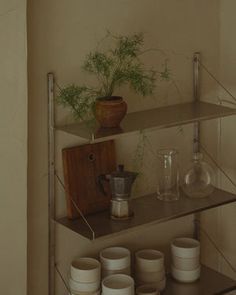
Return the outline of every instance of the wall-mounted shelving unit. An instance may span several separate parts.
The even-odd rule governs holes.
[[[49,222],[49,285],[50,295],[55,295],[54,280],[55,252],[55,225],[60,224],[77,233],[84,237],[92,240],[124,233],[130,230],[148,226],[216,207],[231,203],[236,201],[236,195],[216,188],[212,194],[206,198],[200,199],[190,199],[182,194],[179,201],[175,202],[162,202],[157,199],[155,194],[144,196],[133,200],[132,204],[134,215],[132,219],[125,221],[115,221],[110,219],[110,215],[108,211],[102,212],[87,216],[86,219],[69,220],[67,217],[56,219],[54,208],[55,200],[55,165],[54,161],[55,157],[54,153],[55,147],[55,131],[58,130],[86,139],[90,143],[107,140],[113,138],[138,132],[141,130],[154,130],[192,123],[195,123],[194,151],[198,151],[199,131],[200,131],[199,122],[207,120],[229,116],[236,114],[236,109],[198,101],[199,93],[199,55],[197,52],[194,56],[194,102],[186,103],[137,112],[128,114],[119,129],[100,129],[96,126],[88,128],[88,124],[82,123],[64,126],[55,126],[54,121],[54,75],[50,73],[48,77],[49,117],[49,208],[50,215]],[[232,290],[236,290],[236,281],[204,266],[202,266],[201,276],[200,280],[192,284],[181,284],[176,282],[170,278],[167,281],[167,286],[163,294],[168,295],[186,294],[203,295],[224,294]]]

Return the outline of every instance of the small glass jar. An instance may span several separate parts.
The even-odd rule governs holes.
[[[194,153],[193,158],[192,166],[188,169],[184,175],[183,180],[182,188],[184,192],[188,197],[193,198],[203,198],[208,196],[214,191],[215,179],[215,174],[213,168],[207,162],[203,161],[203,155],[200,153]]]
[[[174,201],[179,199],[179,170],[178,155],[178,151],[174,149],[161,149],[157,151],[158,159],[158,177],[157,194],[157,198],[164,201]]]

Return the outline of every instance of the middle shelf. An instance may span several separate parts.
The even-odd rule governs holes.
[[[159,201],[156,196],[156,193],[131,200],[131,206],[134,212],[134,216],[130,220],[122,221],[115,221],[111,219],[108,211],[100,212],[92,215],[86,216],[87,221],[94,232],[94,236],[86,223],[81,219],[71,220],[66,217],[61,218],[55,221],[71,230],[91,240],[113,235],[130,230],[130,229],[144,226],[148,226],[167,221],[176,218],[216,207],[236,201],[236,195],[216,188],[212,194],[206,198],[196,199],[191,199],[187,197],[181,192],[180,199],[174,202],[167,202]]]

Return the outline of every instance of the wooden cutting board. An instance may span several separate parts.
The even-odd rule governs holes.
[[[116,169],[116,164],[115,145],[113,140],[94,144],[90,144],[68,148],[62,150],[64,177],[66,193],[67,207],[67,214],[68,218],[72,219],[80,217],[73,203],[74,202],[84,215],[93,213],[107,209],[110,205],[111,194],[107,183],[105,188],[108,193],[107,196],[103,195],[99,190],[97,184],[97,177],[101,174],[106,174],[110,173]]]

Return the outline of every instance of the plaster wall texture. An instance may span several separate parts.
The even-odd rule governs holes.
[[[235,213],[236,205],[234,203],[211,210],[201,215],[202,226],[207,232],[230,263],[231,267],[219,253],[203,233],[201,237],[203,247],[202,256],[203,261],[223,273],[235,279],[235,271],[231,270],[236,268],[236,257],[235,253],[236,237],[235,229],[236,223]],[[236,7],[235,1],[220,1],[219,5],[219,65],[218,72],[211,71],[219,81],[235,96],[236,91],[235,87],[234,78],[236,67],[236,60],[235,56],[236,44],[233,34],[233,28],[235,25],[234,11]],[[212,127],[205,132],[206,137],[210,134],[212,130],[217,130],[217,135],[214,136],[214,140],[211,140],[211,144],[217,146],[214,157],[234,183],[236,178],[235,159],[234,155],[235,151],[236,143],[234,135],[236,119],[234,115],[230,117],[221,119],[212,123]],[[235,107],[235,100],[229,95],[219,86],[218,88],[217,99],[224,105],[231,107]],[[218,170],[218,185],[227,191],[236,192],[235,186]],[[236,294],[236,292],[233,291],[227,294]]]
[[[0,121],[0,136],[1,140],[0,147],[0,197],[0,252],[1,250],[0,286],[1,294],[11,295],[14,294],[25,295],[27,292],[27,53],[26,20],[26,1],[22,0],[0,0],[0,45],[0,108],[1,112]]]
[[[91,82],[90,78],[79,70],[85,55],[96,47],[99,40],[103,38],[107,30],[117,34],[129,34],[140,31],[145,33],[145,45],[149,48],[158,48],[164,50],[164,55],[159,52],[152,52],[144,57],[147,64],[160,70],[167,57],[172,74],[172,81],[160,83],[153,98],[142,99],[125,88],[121,92],[128,102],[129,112],[192,100],[192,56],[194,51],[201,51],[203,55],[203,60],[207,61],[214,70],[218,70],[219,18],[219,1],[187,0],[151,0],[147,1],[139,0],[102,0],[98,1],[84,0],[71,0],[69,5],[67,0],[28,0],[29,59],[29,202],[29,269],[28,286],[30,295],[47,294],[47,273],[48,269],[47,258],[47,147],[47,91],[46,74],[50,71],[55,72],[57,81],[62,86],[70,83]],[[181,235],[191,235],[193,229],[192,216],[164,224],[93,242],[88,241],[59,225],[56,226],[56,253],[57,261],[62,273],[66,278],[69,268],[69,264],[74,257],[88,255],[96,256],[99,250],[110,245],[124,245],[134,250],[146,247],[153,247],[163,249],[168,256],[168,244],[173,237]],[[192,148],[192,126],[188,125],[182,129],[174,128],[147,133],[151,145],[145,151],[143,174],[134,190],[134,197],[155,190],[156,182],[154,154],[158,147],[171,146],[179,147],[181,164],[184,167],[190,159]],[[136,135],[116,140],[117,157],[119,163],[124,162],[128,170],[132,168],[132,159],[140,137]],[[81,139],[58,132],[57,137],[56,163],[59,175],[63,177],[61,162],[61,148],[69,146],[86,143]],[[205,100],[210,100],[216,89],[214,85],[210,79],[203,79],[202,95]],[[65,214],[65,206],[64,193],[57,187],[57,202],[56,210],[58,216]],[[67,110],[57,107],[57,114],[56,119],[58,123],[67,123],[71,121],[71,116]],[[56,289],[58,295],[65,295],[66,291],[60,280],[56,276]]]
[[[236,68],[236,58],[235,54],[236,50],[236,45],[233,30],[236,24],[234,13],[236,6],[235,1],[230,0],[228,1],[220,1],[220,12],[219,16],[220,28],[220,38],[219,43],[220,57],[219,70],[217,77],[221,82],[232,94],[235,98],[236,94],[235,78],[234,80]],[[236,219],[235,215],[236,205],[233,203],[211,211],[210,214],[204,215],[203,221],[205,222],[204,226],[214,239],[218,247],[224,254],[234,268],[236,268],[236,256],[235,252],[236,242],[236,234],[235,230],[236,224]],[[234,135],[235,131],[236,117],[232,115],[231,117],[218,120],[216,127],[218,130],[217,147],[217,161],[235,184],[236,174],[236,162],[235,158],[236,140]],[[235,279],[236,277],[235,273],[222,257],[207,240],[203,251],[204,252],[206,260],[215,266],[218,270]],[[220,87],[218,89],[218,97],[222,104],[228,106],[235,108],[236,101]],[[236,187],[221,173],[219,173],[219,184],[223,189],[236,193]],[[235,291],[229,294],[236,294]]]

